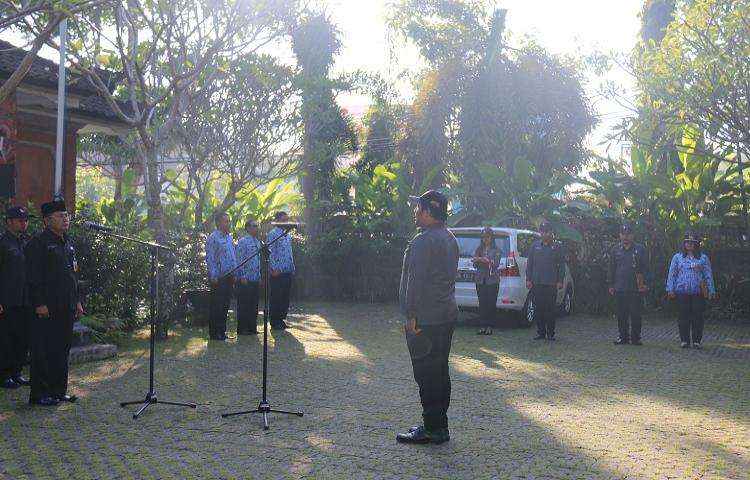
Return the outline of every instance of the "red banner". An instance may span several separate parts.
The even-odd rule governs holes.
[[[0,103],[0,164],[14,164],[16,156],[16,143],[17,129],[16,116],[17,114],[15,92]]]

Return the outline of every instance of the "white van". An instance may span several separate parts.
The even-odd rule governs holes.
[[[496,306],[500,310],[510,310],[518,315],[519,325],[527,327],[534,323],[535,309],[526,286],[526,264],[528,252],[532,242],[540,238],[539,232],[500,227],[492,227],[496,242],[501,251],[501,259],[498,266],[501,270],[500,286]],[[479,307],[474,281],[475,268],[470,260],[480,242],[481,232],[485,227],[464,227],[449,229],[457,239],[459,247],[459,259],[455,297],[460,311],[476,311]],[[573,309],[574,285],[567,263],[565,269],[565,277],[562,288],[557,292],[557,304],[562,315],[569,315]]]

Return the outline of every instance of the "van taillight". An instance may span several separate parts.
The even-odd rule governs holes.
[[[505,267],[500,270],[500,277],[520,277],[520,271],[515,256],[514,252],[510,252],[506,257]]]

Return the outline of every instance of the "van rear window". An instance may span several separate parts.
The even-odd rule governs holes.
[[[466,258],[474,256],[476,249],[480,242],[480,232],[469,234],[464,233],[460,234],[454,234],[458,242],[459,250],[459,256]],[[510,249],[510,240],[509,236],[502,234],[496,234],[495,237],[496,243],[503,255],[509,253]]]

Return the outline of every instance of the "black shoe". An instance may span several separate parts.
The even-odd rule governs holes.
[[[616,345],[628,345],[630,342],[627,340],[619,339],[613,342]]]
[[[437,431],[429,434],[430,438],[430,442],[436,444],[441,444],[450,440],[450,437],[448,428],[442,428]]]
[[[240,331],[236,333],[239,335],[257,335],[261,332],[255,331]]]
[[[535,340],[541,340],[546,338],[546,336],[544,335],[538,335],[533,338]]]
[[[14,380],[10,378],[7,378],[1,382],[0,385],[1,388],[10,389],[15,389],[20,387],[20,385],[15,382],[14,381]]]
[[[644,344],[639,340],[633,340],[635,341],[631,341],[631,345],[637,346],[641,346]]]
[[[51,397],[43,397],[38,400],[30,400],[29,404],[34,404],[44,406],[55,406],[59,404],[59,400],[56,399]]]
[[[19,375],[12,378],[13,382],[21,386],[27,386],[31,384],[30,380],[27,379],[22,376],[23,375]]]
[[[547,337],[549,341],[555,341],[555,337],[556,336],[552,335]]]
[[[284,321],[282,321],[280,325],[281,328],[284,329],[292,328],[292,325],[289,324]]]
[[[420,426],[415,429],[411,430],[407,433],[401,433],[397,434],[397,442],[402,443],[406,443],[423,444],[430,443],[431,439],[427,431],[423,426]]]
[[[67,402],[74,402],[77,400],[77,396],[75,395],[70,395],[66,394],[62,396],[57,398],[57,400]]]

